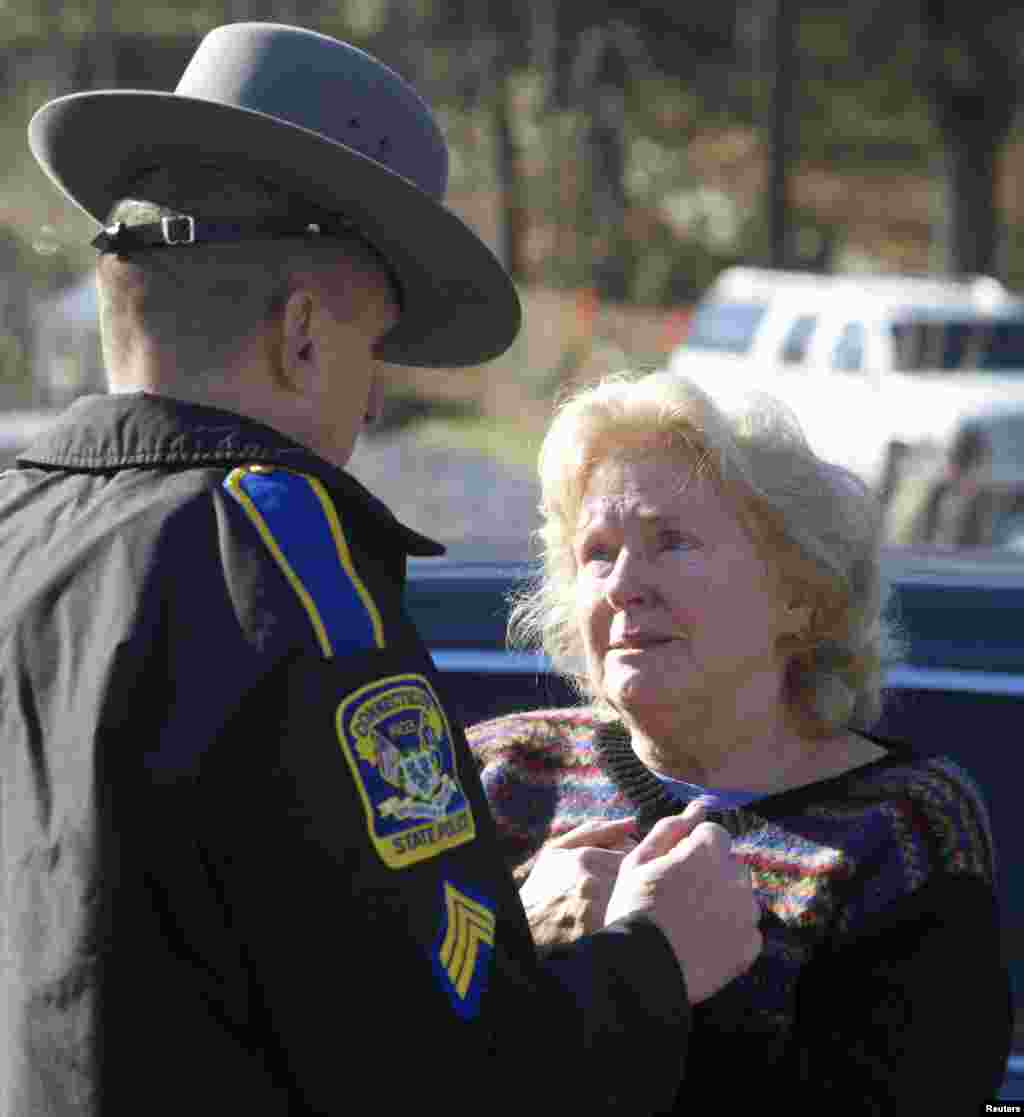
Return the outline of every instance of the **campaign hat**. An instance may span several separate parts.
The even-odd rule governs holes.
[[[45,172],[67,197],[102,226],[130,186],[149,170],[202,163],[273,184],[357,229],[386,262],[401,291],[401,318],[378,346],[377,356],[392,363],[425,367],[457,367],[482,363],[507,350],[522,323],[519,299],[508,274],[481,238],[444,204],[448,175],[448,147],[431,110],[406,80],[367,52],[313,30],[271,23],[243,22],[216,27],[202,39],[174,91],[108,89],[65,95],[40,107],[29,124],[29,148]],[[190,251],[189,239],[176,234],[168,251]]]

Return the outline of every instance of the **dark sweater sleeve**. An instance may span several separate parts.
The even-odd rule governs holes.
[[[785,1098],[787,1115],[850,1112],[851,1098],[859,1115],[882,1115],[911,1113],[964,1114],[977,1112],[979,1103],[997,1096],[1011,1043],[1012,1013],[1008,976],[1001,957],[998,914],[990,885],[975,875],[935,874],[918,890],[894,903],[848,938],[820,947],[797,981],[792,1031],[781,1050],[754,1029],[735,1032],[727,1026],[734,1013],[721,1010],[720,995],[696,1009],[686,1077],[675,1112],[690,1113],[686,1100],[715,1098],[753,1105],[771,1096]],[[728,1068],[742,1064],[745,1075],[730,1078]]]
[[[973,875],[939,874],[859,931],[851,941],[834,945],[805,970],[797,990],[794,1049],[802,1090],[824,1102],[856,1096],[863,1099],[862,1114],[906,1112],[967,1113],[998,1093],[1010,1048],[1013,1023],[1009,981],[1001,951],[997,904],[988,883]]]

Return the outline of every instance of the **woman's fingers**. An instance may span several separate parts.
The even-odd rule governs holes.
[[[636,825],[634,817],[616,820],[594,820],[585,822],[546,844],[546,848],[566,849],[581,848],[586,846],[608,849],[632,848],[632,843],[636,842]]]
[[[636,863],[643,863],[668,852],[706,820],[707,808],[697,800],[689,802],[679,815],[660,820],[641,842],[638,837],[635,818],[612,820],[592,820],[585,822],[546,844],[546,848],[563,849],[574,849],[590,847],[629,852]]]
[[[705,821],[707,812],[705,807],[700,801],[691,801],[681,814],[659,820],[642,841],[630,854],[631,860],[637,864],[642,864],[663,855],[672,849],[698,826]]]

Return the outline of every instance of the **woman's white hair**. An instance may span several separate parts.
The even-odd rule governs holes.
[[[516,646],[541,647],[587,699],[602,702],[582,667],[583,651],[575,607],[576,567],[573,546],[579,512],[590,476],[601,461],[656,449],[679,450],[682,469],[709,478],[732,505],[763,559],[776,571],[789,604],[806,607],[809,619],[805,632],[781,638],[780,649],[787,657],[784,699],[799,730],[807,737],[826,737],[854,722],[867,728],[880,714],[884,667],[899,657],[904,646],[894,623],[885,616],[886,595],[879,564],[881,509],[870,489],[855,475],[814,455],[790,412],[770,397],[737,394],[734,404],[716,404],[692,382],[674,373],[661,372],[643,376],[623,372],[578,391],[559,407],[540,451],[542,572],[537,582],[514,601],[509,637]]]

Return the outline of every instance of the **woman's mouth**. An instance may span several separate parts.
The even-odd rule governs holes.
[[[609,651],[622,651],[637,650],[664,645],[673,641],[674,637],[657,635],[639,635],[628,637],[623,637],[609,644]]]

